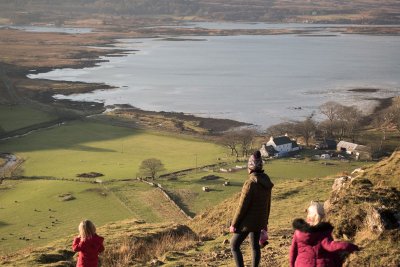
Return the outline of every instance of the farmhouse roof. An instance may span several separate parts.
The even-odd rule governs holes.
[[[356,149],[354,150],[366,152],[370,152],[371,150],[371,148],[367,146],[361,145],[357,145]]]
[[[345,150],[355,151],[359,151],[370,152],[371,150],[371,148],[367,146],[356,144],[344,141],[340,141],[338,145],[337,146],[339,150],[342,147],[347,149]]]
[[[276,151],[274,147],[270,145],[269,146],[265,145],[265,148],[268,153],[276,153],[279,151]]]
[[[293,142],[288,138],[290,137],[285,136],[281,136],[279,137],[275,137],[273,138],[273,142],[277,145],[281,145],[291,143]]]
[[[330,139],[324,139],[324,143],[328,145],[329,146],[336,146],[337,144],[338,143],[334,140]]]
[[[354,152],[355,148],[360,145],[353,143],[344,141],[340,141],[337,145],[338,149],[341,148],[346,148],[348,150],[353,150]]]

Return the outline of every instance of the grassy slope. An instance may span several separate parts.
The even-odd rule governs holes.
[[[271,255],[278,253],[282,255],[286,254],[288,238],[281,239],[282,234],[290,234],[290,223],[293,217],[302,216],[304,208],[310,199],[326,199],[334,178],[320,179],[309,175],[317,171],[321,172],[328,167],[317,162],[311,162],[299,165],[288,160],[279,160],[266,166],[275,184],[271,217],[271,245],[268,250],[263,253],[264,257],[263,262],[271,262]],[[191,226],[202,234],[211,234],[217,237],[215,241],[207,242],[193,251],[186,252],[184,258],[176,257],[179,262],[186,262],[192,259],[199,260],[205,260],[208,256],[216,251],[227,249],[229,245],[223,245],[222,240],[230,237],[222,234],[226,231],[227,222],[231,219],[233,211],[236,206],[237,199],[228,199],[223,203],[197,218]],[[136,182],[126,182],[122,181],[107,184],[108,188],[116,194],[122,194],[129,199],[128,206],[135,212],[147,214],[148,218],[156,219],[161,213],[159,209],[149,209],[146,205],[153,206],[157,201],[150,189]],[[243,172],[222,174],[238,185],[230,187],[221,187],[221,180],[215,186],[220,187],[221,191],[216,190],[208,193],[199,193],[199,197],[188,202],[189,205],[197,205],[210,208],[240,190],[240,184],[244,176]],[[67,230],[63,231],[62,237],[67,233],[74,233],[79,215],[66,210],[65,214],[71,221]],[[29,202],[13,203],[15,197],[25,193],[12,190],[8,190],[8,206],[19,205],[27,205]],[[25,181],[15,187],[25,185],[25,191],[32,191],[31,183],[59,183],[62,181]],[[229,260],[216,260],[213,266],[226,266],[233,262]],[[350,169],[357,167],[361,163],[337,166],[336,168],[341,169],[345,168]],[[92,186],[96,185],[84,183],[62,182],[74,186],[68,191],[77,190],[73,184]],[[275,179],[274,176],[286,169],[288,177]],[[56,234],[50,238],[39,244],[47,244],[61,236]],[[29,219],[30,213],[41,215],[32,211],[33,201],[25,213]],[[199,185],[190,179],[185,183],[189,187],[188,191],[192,190],[190,182],[195,184],[197,190]],[[26,244],[27,241],[18,240],[17,236],[13,236],[15,244]],[[274,262],[284,265],[286,258],[275,258]],[[20,224],[13,229],[29,229],[24,223]],[[50,250],[69,246],[68,239],[63,246],[58,245]],[[180,185],[184,187],[184,183],[180,177],[179,183],[175,182],[175,186]],[[36,201],[43,201],[43,195],[38,193],[41,197],[35,197]],[[176,266],[176,261],[171,259],[170,266]],[[101,220],[94,216],[96,223],[101,224]],[[96,212],[107,209],[95,207]],[[135,211],[134,207],[143,207],[140,211]],[[63,186],[60,192],[64,192],[68,187]],[[3,241],[3,245],[9,244],[10,240]],[[44,190],[55,190],[53,184],[51,189],[42,188]],[[75,200],[65,204],[74,205]],[[140,194],[141,190],[147,190],[145,194]],[[46,222],[47,218],[36,218]],[[43,213],[48,212],[46,204]],[[246,250],[246,259],[250,252]],[[1,227],[3,234],[6,227]],[[92,192],[87,192],[83,194],[95,194]],[[204,175],[201,173],[197,173],[199,177]],[[139,201],[147,201],[145,205]],[[5,203],[1,197],[1,203]],[[58,207],[50,207],[56,210]],[[115,201],[113,207],[117,206]],[[146,194],[148,198],[143,198]],[[4,208],[0,212],[5,212]],[[101,200],[103,197],[98,196]]]
[[[28,107],[18,106],[8,106],[0,105],[0,125],[6,132],[15,130],[36,124],[37,124],[57,119],[58,118],[54,115],[42,112]]]
[[[325,199],[329,193],[333,178],[325,178],[299,181],[287,181],[277,182],[274,190],[273,205],[270,222],[270,245],[263,252],[262,266],[268,263],[272,263],[276,266],[286,266],[287,262],[286,257],[291,236],[290,223],[293,217],[302,217],[304,208],[310,199]],[[233,266],[233,261],[230,257],[229,244],[223,244],[223,240],[231,237],[226,232],[226,225],[236,207],[237,196],[225,201],[197,217],[190,226],[201,234],[214,235],[215,240],[200,243],[191,249],[182,250],[178,253],[170,252],[163,256],[157,255],[169,266],[178,266],[180,263],[186,265],[190,262],[194,266],[204,266],[205,262],[212,266]],[[111,249],[116,252],[126,246],[125,242],[128,236],[140,237],[145,236],[151,239],[152,232],[163,231],[166,225],[152,224],[132,224],[126,221],[114,223],[107,226],[99,228],[99,233],[106,237],[106,248]],[[62,238],[56,241],[48,240],[47,247],[28,249],[8,258],[10,265],[15,264],[22,266],[32,264],[32,260],[36,259],[43,253],[49,254],[53,253],[57,254],[60,249],[69,249],[72,236],[66,237]],[[250,260],[250,253],[248,244],[243,244],[247,264]],[[218,259],[213,256],[221,251],[226,251],[227,258]],[[144,266],[138,263],[131,266]],[[6,266],[7,260],[2,262]]]
[[[229,173],[217,173],[203,171],[196,173],[189,173],[175,181],[162,181],[163,186],[175,195],[178,201],[192,214],[197,214],[219,203],[225,199],[240,191],[243,183],[247,177],[246,170]],[[335,165],[323,165],[324,161],[307,161],[299,160],[281,159],[272,161],[265,166],[266,171],[276,185],[288,182],[303,180],[307,180],[319,177],[323,177],[345,171],[350,171],[366,164],[363,162],[348,162],[330,161]],[[202,180],[201,177],[212,174],[222,177],[218,180],[206,181]],[[202,186],[207,186],[213,191],[206,193],[202,191]],[[231,186],[226,187],[222,185],[225,180],[230,181]]]
[[[132,266],[144,266],[143,262],[155,257],[161,256],[165,250],[183,249],[196,243],[196,238],[192,231],[187,227],[182,225],[169,223],[157,224],[144,224],[143,222],[135,220],[124,220],[117,223],[111,223],[97,228],[97,233],[105,238],[104,243],[106,250],[100,256],[103,266],[114,267],[128,266],[127,261]],[[49,242],[46,246],[38,247],[32,247],[6,256],[0,257],[0,266],[75,266],[74,254],[71,250],[71,246],[74,234]],[[163,240],[163,242],[156,242],[159,240]],[[132,243],[132,239],[136,240]]]
[[[127,209],[120,204],[118,199],[111,194],[104,196],[95,191],[86,191],[94,188],[101,190],[100,186],[95,184],[64,181],[51,181],[47,180],[25,181],[12,181],[6,180],[4,185],[1,186],[0,199],[0,250],[2,253],[9,252],[15,249],[30,246],[44,245],[50,241],[59,238],[77,231],[77,226],[82,219],[89,218],[93,220],[98,225],[102,225],[107,222],[125,219],[133,216]],[[76,199],[69,201],[61,201],[58,196],[69,192],[73,194]],[[25,237],[31,239],[30,241],[19,240],[20,237]],[[52,221],[59,220],[53,227]]]
[[[381,161],[375,165],[369,167],[364,169],[364,171],[360,175],[361,177],[366,178],[373,182],[376,185],[380,186],[384,186],[395,187],[398,191],[400,188],[400,168],[397,166],[400,166],[400,153],[398,152],[393,154],[386,159]]]
[[[115,196],[119,198],[128,209],[132,211],[136,218],[149,222],[154,223],[170,221],[179,222],[184,222],[187,218],[182,215],[177,209],[173,208],[159,190],[144,183],[137,181],[132,181],[128,182],[114,182],[108,185],[107,188],[112,191]]]
[[[332,175],[331,177],[302,180],[286,181],[276,184],[273,190],[273,195],[269,226],[270,243],[266,248],[262,249],[262,258],[260,266],[288,266],[288,258],[292,232],[291,222],[295,218],[300,217],[304,217],[304,210],[311,200],[323,200],[328,198],[334,178]],[[234,197],[226,200],[212,209],[198,216],[190,225],[199,234],[215,238],[215,240],[205,242],[203,246],[195,250],[187,252],[185,256],[180,258],[177,261],[168,263],[166,266],[176,266],[178,262],[186,262],[193,258],[205,261],[211,265],[208,266],[234,266],[234,262],[231,257],[229,243],[225,243],[224,240],[228,240],[232,237],[227,231],[227,226],[235,211],[238,200],[239,194]],[[245,242],[242,247],[244,254],[245,264],[251,264],[251,253],[249,244]],[[217,252],[217,257],[212,258]]]
[[[25,137],[0,143],[0,151],[16,153],[26,160],[24,164],[24,176],[49,176],[69,178],[75,178],[77,174],[85,172],[99,172],[105,175],[104,179],[117,179],[137,176],[138,168],[142,160],[152,157],[159,158],[164,164],[168,172],[188,168],[195,167],[195,156],[199,166],[213,163],[219,157],[224,156],[224,151],[222,147],[193,138],[182,136],[175,137],[170,135],[112,126],[99,123],[83,122],[73,122],[60,127],[35,133]]]

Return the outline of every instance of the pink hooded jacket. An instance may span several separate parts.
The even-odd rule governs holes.
[[[77,267],[98,267],[98,254],[104,251],[103,242],[104,238],[99,236],[95,234],[95,235],[90,238],[83,240],[81,238],[77,237],[74,239],[72,247],[73,251],[79,252],[77,263]]]
[[[293,228],[295,229],[290,250],[290,267],[336,267],[341,266],[341,262],[338,256],[338,252],[343,251],[352,252],[359,249],[358,247],[352,243],[346,242],[333,241],[332,234],[333,227],[330,223],[322,222],[315,226],[310,225],[302,219],[295,219],[293,222]]]

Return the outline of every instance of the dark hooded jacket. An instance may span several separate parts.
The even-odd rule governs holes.
[[[346,242],[333,241],[332,235],[333,227],[330,223],[323,222],[313,226],[310,225],[302,219],[295,219],[293,222],[293,228],[295,229],[290,250],[290,267],[337,267],[342,265],[337,253],[342,251],[352,252],[359,249],[356,245]]]
[[[232,222],[231,225],[235,227],[237,232],[255,232],[266,228],[268,224],[268,220],[270,212],[271,200],[271,193],[273,184],[268,176],[263,172],[254,172],[249,175],[248,180],[243,184],[239,205],[237,209]]]

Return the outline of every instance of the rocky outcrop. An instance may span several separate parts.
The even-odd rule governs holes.
[[[349,239],[355,242],[362,247],[361,252],[351,256],[344,265],[351,266],[359,265],[364,266],[400,266],[400,192],[398,187],[383,186],[381,181],[376,179],[377,169],[382,173],[382,168],[371,167],[364,170],[360,170],[353,172],[351,176],[338,177],[333,184],[331,195],[324,205],[327,213],[327,218],[335,227],[334,233],[337,238],[344,239]],[[397,164],[393,164],[393,159],[399,157],[400,152],[396,152],[398,155],[393,155],[384,162],[377,163],[381,167],[383,166],[392,173],[398,173],[400,166]],[[387,184],[393,184],[392,180],[399,179],[399,176],[382,176],[382,180]],[[373,179],[368,179],[370,174]]]

